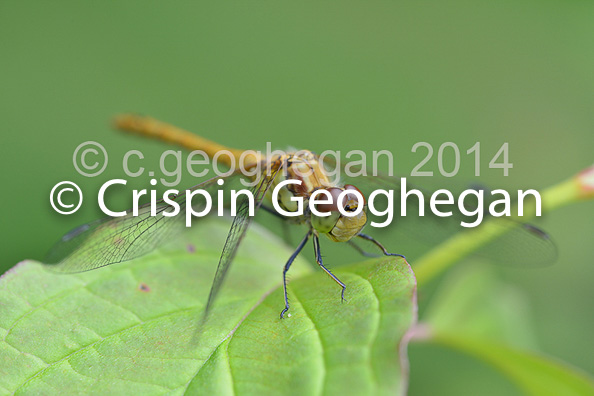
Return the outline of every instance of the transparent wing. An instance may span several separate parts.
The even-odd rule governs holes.
[[[406,216],[401,216],[400,204],[400,178],[387,176],[383,174],[351,177],[341,168],[341,182],[355,185],[368,197],[371,192],[378,189],[394,190],[394,199],[393,206],[395,215],[391,225],[381,229],[377,232],[392,231],[399,236],[399,241],[410,241],[428,247],[433,247],[459,232],[469,232],[473,230],[462,226],[461,222],[472,223],[474,219],[464,216],[457,211],[456,204],[452,205],[453,217],[439,217],[432,214],[429,205],[429,201],[433,191],[414,185],[407,180],[407,190],[417,189],[423,192],[425,216],[419,216],[419,199],[415,196],[410,196],[406,202]],[[541,266],[553,263],[557,257],[557,249],[554,243],[546,233],[535,226],[506,218],[499,218],[489,225],[498,236],[474,253],[495,263],[514,266]],[[376,201],[376,208],[386,208],[388,203],[386,198],[379,195]],[[376,217],[368,211],[369,220],[381,223],[385,221],[385,217]],[[333,170],[337,163],[327,160],[323,161],[325,165]],[[483,210],[484,216],[479,229],[490,217],[487,211]],[[350,167],[351,172],[358,171]],[[451,191],[456,198],[456,191]],[[491,194],[484,194],[486,199]],[[465,204],[470,209],[471,203]]]
[[[46,257],[45,262],[52,265],[51,269],[58,272],[71,273],[84,272],[112,264],[127,261],[142,256],[169,239],[176,233],[184,229],[185,211],[188,203],[186,190],[173,199],[181,208],[177,216],[168,217],[167,213],[173,213],[174,207],[161,200],[155,204],[155,216],[151,216],[151,204],[140,206],[136,217],[130,209],[124,217],[108,217],[88,223],[76,228],[65,235],[54,245]],[[218,186],[217,181],[224,177],[215,177],[193,187],[187,191],[202,189],[208,192],[214,200]],[[206,201],[202,195],[194,195],[191,203],[194,210],[199,211],[205,207]],[[238,178],[240,172],[236,172],[230,178]]]
[[[225,243],[210,291],[208,300],[203,315],[203,321],[206,319],[216,298],[240,244],[253,218],[249,213],[249,200],[244,194],[240,202]],[[270,174],[262,178],[259,183],[254,186],[251,191],[254,198],[254,214],[260,208],[263,199],[270,188],[277,174],[285,166],[284,162],[275,169],[271,169]]]

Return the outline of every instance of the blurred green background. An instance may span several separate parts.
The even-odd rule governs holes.
[[[0,78],[2,246],[1,273],[23,259],[42,259],[48,248],[67,230],[100,216],[94,197],[103,181],[123,177],[121,159],[127,150],[140,149],[145,156],[142,166],[156,170],[161,152],[172,147],[115,132],[108,126],[112,116],[125,111],[151,115],[234,147],[262,149],[268,140],[277,148],[292,146],[317,150],[391,150],[395,155],[397,172],[406,176],[425,154],[410,152],[416,142],[427,141],[436,148],[445,141],[456,142],[463,154],[458,184],[478,182],[511,189],[547,187],[592,164],[594,148],[594,3],[581,1],[330,2],[317,3],[227,2],[218,4],[142,2],[0,2]],[[593,202],[558,209],[538,222],[556,239],[560,252],[557,265],[537,270],[497,269],[501,278],[519,287],[529,301],[539,349],[592,373],[594,369],[592,350],[594,287]],[[515,390],[504,378],[463,355],[427,345],[411,345],[411,394],[458,394],[465,392],[508,395]],[[73,168],[72,153],[79,144],[89,140],[100,142],[109,154],[109,164],[101,177],[85,178]],[[80,184],[86,199],[79,213],[66,217],[53,212],[48,200],[51,187],[64,179]],[[506,179],[499,170],[488,170],[488,162],[503,143],[509,141],[512,170]],[[475,179],[473,159],[463,153],[478,141],[482,144],[482,176]],[[352,252],[334,248],[328,260],[352,259]],[[129,189],[148,187],[148,175],[130,181]],[[123,195],[112,198],[123,208],[130,202]],[[419,295],[421,308],[432,293],[428,289]],[[181,187],[196,183],[185,172]],[[426,168],[438,171],[434,161]]]

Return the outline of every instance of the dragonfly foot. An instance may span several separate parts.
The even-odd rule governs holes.
[[[281,311],[280,315],[280,319],[284,319],[284,314],[288,311],[289,307],[287,306]]]

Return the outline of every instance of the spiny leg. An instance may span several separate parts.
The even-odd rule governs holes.
[[[394,253],[389,253],[383,245],[372,237],[368,235],[360,233],[356,235],[358,237],[365,240],[369,241],[376,245],[383,253],[384,255],[389,256],[397,256],[405,259],[407,258],[403,255]]]
[[[285,308],[281,311],[280,316],[281,320],[284,318],[284,314],[288,311],[289,307],[287,288],[286,274],[288,271],[292,263],[298,255],[305,245],[309,239],[312,233],[310,229],[298,246],[285,265],[283,272],[283,284],[284,292]]]
[[[314,251],[316,258],[316,262],[336,283],[340,285],[342,289],[341,294],[341,301],[346,301],[344,297],[344,293],[347,286],[341,281],[327,268],[323,264],[323,262],[319,243],[319,239],[317,235],[314,235],[313,241],[314,247]]]
[[[290,232],[288,219],[284,216],[283,216],[275,210],[265,205],[261,205],[261,209],[271,214],[281,221],[281,225],[283,232],[283,239],[288,245],[292,244],[291,241],[291,234]]]
[[[351,240],[350,240],[346,242],[348,243],[347,244],[352,247],[356,250],[362,255],[366,257],[374,257],[376,258],[380,256],[377,254],[370,253],[366,251],[358,245]]]
[[[271,208],[268,206],[264,204],[262,204],[261,207],[261,209],[282,220],[286,220],[286,218],[279,213],[273,208]]]

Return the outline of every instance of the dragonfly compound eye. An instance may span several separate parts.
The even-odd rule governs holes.
[[[364,194],[355,186],[353,185],[348,184],[346,185],[345,186],[345,190],[348,191],[355,191],[359,193],[362,198],[363,202],[361,203],[366,206],[366,202]],[[353,197],[353,199],[357,200],[357,199],[355,194],[348,194],[347,197]]]
[[[312,213],[311,216],[311,223],[314,228],[321,233],[329,233],[334,227],[341,216],[337,206],[338,197],[343,190],[337,187],[332,187],[325,190],[330,194],[331,202],[329,203],[321,203],[315,204],[316,210],[323,213],[330,213],[330,216],[318,216]]]
[[[348,185],[344,188],[332,187],[327,189],[332,199],[331,203],[316,204],[316,209],[320,212],[330,212],[330,216],[317,216],[312,213],[311,218],[312,226],[318,231],[327,235],[331,239],[338,242],[347,241],[359,233],[365,225],[367,221],[365,210],[365,199],[362,193],[356,187]],[[338,209],[339,195],[343,194],[342,205],[343,212],[353,212],[353,216],[343,215]],[[354,193],[350,193],[354,190],[358,192],[363,202],[360,202],[360,198]],[[358,210],[361,203],[363,206],[362,210]]]

